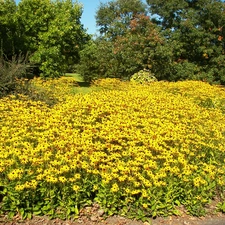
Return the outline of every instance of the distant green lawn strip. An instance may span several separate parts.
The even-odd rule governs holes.
[[[83,77],[76,73],[66,73],[65,77],[73,77],[78,84],[79,85],[78,87],[74,87],[72,91],[73,94],[77,94],[82,93],[80,94],[85,94],[89,93],[93,91],[97,91],[99,88],[91,86],[90,83],[84,81]]]
[[[79,74],[75,73],[66,73],[65,76],[68,77],[72,77],[78,82],[84,82],[84,81],[83,77]]]

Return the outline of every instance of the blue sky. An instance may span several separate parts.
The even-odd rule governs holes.
[[[88,33],[93,34],[95,33],[97,29],[95,21],[95,13],[99,6],[100,6],[100,2],[104,2],[102,3],[108,2],[108,0],[79,0],[79,2],[83,4],[83,14],[81,20],[81,21],[85,28],[88,28]]]
[[[92,34],[96,33],[97,30],[95,20],[95,13],[98,8],[100,4],[100,2],[104,2],[102,3],[108,2],[108,0],[79,0],[77,1],[83,4],[83,14],[81,19],[81,23],[85,26],[83,27],[88,29],[87,33]],[[21,0],[16,0],[16,4],[17,3]]]

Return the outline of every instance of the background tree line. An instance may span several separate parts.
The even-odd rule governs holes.
[[[225,84],[225,41],[224,37],[225,33],[225,5],[224,1],[214,0],[170,0],[166,1],[156,0],[148,0],[144,3],[139,0],[114,0],[100,5],[96,13],[96,22],[99,27],[100,34],[94,41],[90,40],[85,49],[80,52],[81,60],[77,70],[88,80],[99,77],[115,77],[127,79],[133,74],[142,69],[147,69],[160,80],[168,80],[172,81],[190,79],[201,80]]]
[[[143,69],[147,69],[159,80],[168,80],[172,81],[190,79],[201,80],[225,84],[225,2],[218,0],[170,0],[166,1],[156,0],[148,0],[144,3],[140,0],[112,0],[105,3],[101,3],[96,12],[96,23],[99,28],[99,34],[94,38],[90,38],[80,21],[82,13],[82,6],[77,2],[70,0],[21,0],[17,6],[14,0],[0,0],[0,51],[1,59],[8,61],[21,55],[28,55],[28,61],[37,67],[42,77],[58,77],[69,71],[79,73],[88,81],[98,78],[109,77],[115,77],[123,79],[128,79],[135,73]]]

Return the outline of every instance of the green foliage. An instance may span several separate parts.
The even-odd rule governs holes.
[[[143,1],[137,0],[120,0],[112,1],[112,0],[106,3],[101,3],[96,13],[96,23],[100,28],[99,30],[101,34],[107,35],[110,38],[116,38],[116,36],[120,35],[124,35],[128,29],[131,20],[137,16],[139,14],[146,14],[146,5],[141,2]]]
[[[158,0],[149,0],[147,1],[150,6],[150,12],[158,16],[154,21],[162,27],[162,33],[167,40],[166,45],[161,46],[163,50],[160,54],[156,48],[156,55],[161,54],[165,56],[168,54],[168,59],[163,69],[163,79],[176,80],[190,79],[205,80],[209,82],[215,82],[224,84],[225,77],[224,76],[225,66],[224,62],[225,58],[224,46],[225,30],[224,28],[225,18],[224,12],[225,6],[222,1],[189,1],[185,0],[179,1],[174,0],[163,3]],[[161,70],[161,66],[155,69]],[[155,72],[157,77],[159,73],[159,72]]]
[[[4,188],[1,192],[4,196],[2,201],[0,213],[1,213],[6,211],[9,218],[11,218],[18,213],[23,220],[28,218],[29,219],[36,215],[46,215],[52,219],[57,218],[65,219],[74,218],[78,217],[79,209],[78,211],[78,206],[82,205],[82,202],[88,202],[87,199],[88,198],[87,193],[80,191],[80,193],[74,193],[71,187],[67,186],[59,185],[53,186],[40,184],[39,188],[37,190],[27,189],[23,191],[19,191],[14,189],[15,184]]]
[[[76,64],[79,60],[79,53],[83,46],[90,38],[90,37],[83,28],[80,20],[82,13],[82,6],[77,2],[74,3],[70,0],[58,0],[54,1],[48,0],[21,0],[17,6],[13,0],[5,0],[1,2],[0,17],[0,55],[6,55],[7,59],[11,59],[13,55],[26,54],[29,52],[31,62],[38,66],[38,67],[41,72],[42,77],[58,77],[60,76],[72,68],[72,65]]]
[[[151,69],[154,65],[154,64],[151,58],[155,48],[162,42],[162,38],[160,37],[159,32],[155,24],[150,21],[148,16],[143,15],[145,14],[140,14],[133,18],[130,22],[129,27],[126,32],[123,36],[118,36],[112,40],[108,38],[108,34],[106,37],[102,37],[90,42],[81,53],[81,60],[78,67],[78,72],[83,76],[85,80],[91,80],[99,78],[117,78],[129,80],[130,76],[144,68]]]
[[[197,1],[190,0],[192,1],[184,0],[172,0],[164,2],[163,2],[159,0],[146,0],[146,1],[150,6],[150,11],[153,15],[157,15],[157,18],[156,16],[155,21],[159,24],[165,29],[175,27],[177,27],[189,4],[192,5],[192,4]]]
[[[44,77],[59,77],[67,71],[70,65],[78,62],[79,58],[79,52],[83,45],[89,38],[82,26],[80,22],[80,18],[82,13],[82,8],[78,3],[74,3],[70,0],[59,1],[39,0],[24,0],[19,3],[18,10],[18,19],[20,22],[21,29],[26,40],[24,48],[28,51],[32,51],[33,55],[31,61],[40,65],[41,75]]]
[[[145,14],[141,14],[133,18],[130,22],[129,29],[126,34],[126,35],[118,37],[114,40],[113,51],[114,57],[116,57],[119,62],[119,68],[121,73],[121,77],[123,76],[129,79],[131,75],[140,70],[145,68],[150,70],[153,66],[152,56],[155,51],[155,48],[162,43],[163,40],[159,33],[158,28],[151,22],[149,17],[144,15]]]
[[[16,17],[18,21],[19,27],[19,31],[21,35],[21,41],[23,41],[22,51],[28,51],[32,53],[33,53],[37,50],[40,40],[40,39],[39,35],[48,31],[49,26],[49,22],[53,19],[53,10],[51,13],[51,7],[52,9],[53,5],[50,0],[36,0],[32,1],[28,0],[23,0],[21,1],[20,1],[17,8]]]
[[[18,48],[16,47],[18,43],[17,23],[16,22],[15,16],[16,8],[16,4],[14,0],[2,0],[0,4],[1,4],[0,9],[0,56],[1,58],[4,52],[5,56],[6,54],[8,59],[11,59],[13,55],[18,54]]]
[[[105,4],[101,4],[96,15],[97,24],[100,28],[101,36],[98,40],[87,46],[86,50],[82,52],[79,70],[80,74],[88,80],[107,77],[113,77],[123,79],[129,79],[131,75],[143,69],[150,69],[158,80],[167,80],[171,81],[186,80],[200,80],[212,83],[218,83],[225,84],[225,55],[224,48],[225,44],[224,39],[225,32],[223,25],[225,23],[224,4],[220,1],[188,1],[184,0],[180,1],[175,0],[164,3],[158,0],[149,0],[150,11],[154,18],[147,17],[140,4],[137,11],[128,6],[126,1],[111,1]],[[132,5],[139,4],[137,0]]]
[[[101,76],[99,69],[100,65],[100,59],[102,59],[98,56],[102,53],[99,51],[100,45],[97,46],[97,41],[89,41],[84,48],[80,53],[80,61],[77,67],[77,72],[82,76],[85,81],[90,82],[93,78],[93,80],[99,78],[99,76]]]
[[[156,82],[157,80],[153,74],[152,75],[150,71],[142,70],[138,72],[131,76],[131,77],[130,81],[133,82],[142,83],[140,84],[149,83]]]
[[[217,206],[218,210],[222,212],[223,213],[225,213],[225,202],[224,201],[217,204]]]

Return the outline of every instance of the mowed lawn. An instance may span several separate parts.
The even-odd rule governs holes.
[[[72,92],[76,94],[77,93],[84,93],[82,94],[90,93],[90,92],[98,90],[98,88],[91,86],[92,85],[88,82],[85,82],[83,78],[79,74],[75,73],[66,73],[65,77],[69,77],[74,78],[75,81],[77,82],[78,86],[73,88]]]

